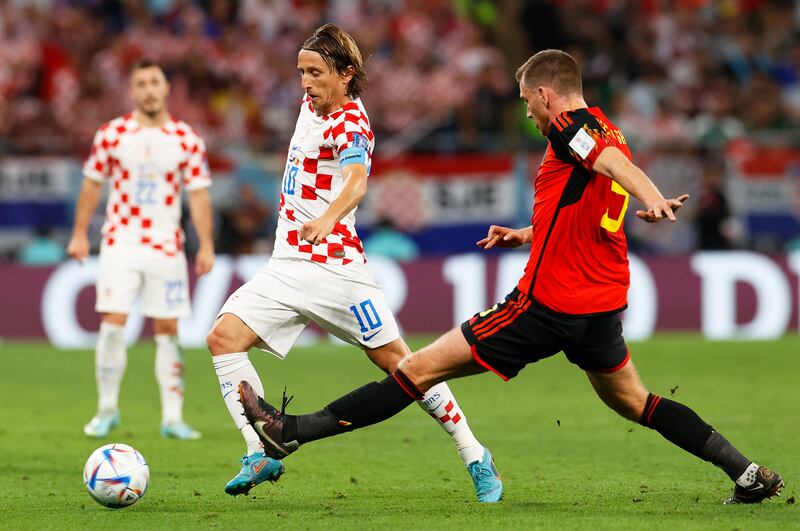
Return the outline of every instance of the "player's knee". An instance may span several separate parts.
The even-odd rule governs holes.
[[[233,335],[226,333],[222,327],[215,325],[207,335],[206,338],[206,343],[209,351],[213,356],[240,351],[235,348],[234,341],[235,339]]]
[[[169,335],[174,336],[178,334],[178,329],[177,320],[158,320],[154,322],[154,333],[157,335]]]

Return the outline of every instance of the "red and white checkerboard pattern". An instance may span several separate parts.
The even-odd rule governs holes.
[[[360,99],[353,100],[329,115],[317,116],[309,99],[305,97],[301,105],[296,127],[290,146],[280,200],[279,219],[273,256],[299,258],[324,263],[345,265],[353,262],[366,263],[362,244],[355,232],[355,209],[344,217],[325,240],[317,245],[308,244],[299,237],[299,232],[303,224],[322,216],[343,186],[343,177],[339,162],[339,154],[355,142],[355,135],[361,135],[368,145],[368,168],[370,164],[375,141],[366,113]]]
[[[451,413],[455,406],[452,401],[448,401],[444,408],[446,413],[440,417],[430,412],[431,417],[438,420],[442,424],[449,422],[453,422],[453,425],[457,424],[462,418],[458,411],[451,415]]]
[[[83,167],[84,177],[100,182],[109,180],[111,184],[106,211],[106,219],[102,230],[104,244],[108,246],[119,245],[147,246],[172,257],[183,250],[184,235],[180,225],[182,189],[195,190],[207,187],[211,184],[204,141],[183,121],[172,119],[160,128],[144,128],[130,114],[110,121],[97,131],[90,154]]]

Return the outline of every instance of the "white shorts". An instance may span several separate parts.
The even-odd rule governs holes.
[[[300,259],[273,259],[262,270],[230,296],[219,312],[217,317],[227,313],[235,314],[261,338],[258,347],[281,358],[285,358],[303,329],[312,321],[343,341],[367,349],[377,348],[400,338],[398,326],[383,294],[366,265],[353,263],[343,266],[328,265]]]
[[[172,319],[188,316],[190,312],[190,303],[186,256],[182,252],[171,258],[156,250],[145,247],[102,246],[99,257],[99,276],[97,281],[95,311],[102,313],[118,313],[129,314],[139,294],[142,294],[142,313],[147,317],[159,319]]]

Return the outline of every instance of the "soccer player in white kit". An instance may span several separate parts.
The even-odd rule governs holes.
[[[204,142],[187,124],[172,117],[166,107],[169,85],[160,66],[146,59],[134,66],[130,79],[130,95],[135,104],[134,112],[110,121],[97,131],[90,154],[83,167],[84,180],[77,204],[73,232],[67,250],[70,256],[82,262],[89,254],[88,225],[99,201],[103,184],[108,181],[110,186],[99,258],[100,272],[96,287],[96,309],[102,316],[96,350],[97,413],[83,429],[87,436],[104,437],[120,423],[118,400],[120,386],[127,363],[124,326],[136,298],[141,294],[143,315],[153,319],[156,348],[155,372],[160,389],[162,412],[161,435],[179,439],[198,439],[202,435],[183,421],[184,365],[183,354],[177,342],[177,320],[190,312],[187,263],[183,249],[184,235],[180,226],[182,189],[187,191],[191,216],[199,241],[194,270],[199,276],[211,270],[215,257],[212,235],[212,211],[208,189],[211,183]]]
[[[258,483],[277,480],[284,470],[281,462],[265,456],[255,427],[248,424],[239,401],[238,384],[245,380],[263,396],[263,386],[247,355],[248,350],[254,346],[284,359],[300,333],[312,320],[340,339],[362,348],[370,359],[383,370],[389,372],[411,351],[400,336],[395,319],[369,269],[355,227],[355,209],[365,195],[375,140],[359,95],[366,80],[362,57],[352,37],[333,24],[326,24],[315,31],[298,52],[298,64],[304,96],[290,146],[281,190],[279,216],[274,253],[266,267],[234,293],[222,307],[207,340],[226,405],[247,446],[241,470],[224,488],[230,495],[245,494]],[[476,440],[449,387],[437,384],[419,402],[422,408],[435,418],[452,439],[475,484],[478,501],[494,502],[500,498],[503,488],[488,451]]]

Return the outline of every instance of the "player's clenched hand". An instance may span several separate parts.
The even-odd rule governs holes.
[[[475,243],[483,249],[489,249],[493,247],[501,247],[510,248],[519,246],[530,242],[531,234],[531,227],[527,227],[522,229],[515,229],[493,225],[489,229],[486,237]]]
[[[213,247],[209,246],[203,246],[201,245],[198,250],[195,257],[195,271],[196,275],[200,276],[210,272],[213,267],[215,259],[215,253]]]
[[[676,198],[668,199],[661,198],[648,206],[648,211],[637,210],[636,215],[641,219],[649,223],[654,223],[666,218],[673,222],[678,221],[674,213],[678,210],[689,197],[687,193]]]
[[[84,235],[73,235],[68,243],[66,251],[68,255],[82,263],[85,258],[89,256],[90,246],[88,238]]]
[[[322,242],[332,231],[336,222],[329,220],[327,217],[323,216],[320,218],[304,223],[299,232],[300,238],[312,244],[316,245]]]

